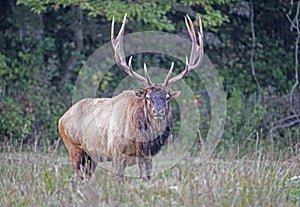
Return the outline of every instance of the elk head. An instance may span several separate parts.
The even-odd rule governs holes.
[[[171,66],[163,84],[153,84],[148,73],[146,64],[144,62],[144,77],[135,72],[132,67],[132,55],[129,59],[127,64],[124,53],[123,45],[123,41],[126,19],[126,14],[125,14],[121,28],[115,40],[114,35],[114,17],[112,21],[111,36],[112,47],[115,53],[116,62],[120,68],[124,70],[127,74],[134,78],[143,83],[146,87],[142,89],[136,89],[135,92],[137,96],[143,98],[145,103],[146,108],[149,114],[155,119],[163,119],[168,112],[169,108],[169,100],[172,98],[176,98],[180,95],[180,91],[171,90],[168,86],[172,84],[177,82],[188,75],[191,71],[201,65],[203,58],[203,35],[201,18],[199,16],[199,26],[198,39],[199,43],[198,45],[194,27],[193,23],[188,15],[185,16],[185,24],[190,37],[192,41],[192,46],[189,61],[186,56],[186,60],[185,69],[180,73],[174,77],[171,78],[174,66],[174,62],[172,62]]]

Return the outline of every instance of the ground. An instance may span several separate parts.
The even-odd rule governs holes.
[[[300,206],[300,178],[296,177],[300,174],[300,166],[298,157],[287,152],[281,153],[278,159],[274,158],[273,152],[265,152],[258,150],[251,155],[238,158],[235,153],[222,153],[215,157],[205,160],[196,155],[187,157],[168,170],[155,176],[150,182],[137,178],[126,178],[124,183],[114,183],[109,173],[98,166],[95,176],[89,181],[76,184],[72,181],[73,172],[68,156],[64,150],[56,153],[51,153],[46,150],[35,152],[7,149],[0,152],[1,161],[0,168],[1,175],[0,180],[0,206]]]

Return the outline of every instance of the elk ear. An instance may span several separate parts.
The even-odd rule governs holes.
[[[171,91],[169,91],[169,93],[171,97],[176,99],[177,97],[178,99],[179,94],[180,96],[181,91],[173,90]]]
[[[141,97],[143,97],[145,95],[146,91],[145,89],[135,89],[134,91],[136,96]]]

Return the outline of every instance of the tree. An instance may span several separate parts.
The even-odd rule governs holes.
[[[117,21],[121,20],[126,11],[131,22],[135,20],[136,24],[130,24],[127,31],[134,31],[154,29],[174,32],[183,26],[182,17],[187,13],[195,17],[201,14],[204,24],[208,28],[214,28],[226,20],[226,15],[216,8],[226,4],[226,0],[195,1],[143,1],[139,0],[133,1],[80,1],[70,0],[66,1],[56,0],[37,1],[33,0],[6,0],[1,9],[6,12],[1,14],[0,53],[0,102],[1,124],[0,128],[1,140],[13,138],[30,142],[39,137],[43,140],[53,140],[57,136],[57,120],[70,103],[73,86],[82,62],[100,46],[109,41],[110,21],[114,15]],[[110,82],[104,89],[110,88],[114,84]]]

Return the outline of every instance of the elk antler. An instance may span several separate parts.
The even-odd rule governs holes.
[[[112,46],[115,53],[115,56],[116,62],[120,68],[124,70],[127,74],[143,83],[147,86],[152,86],[153,84],[150,79],[147,69],[146,64],[144,64],[145,77],[144,77],[133,71],[132,66],[132,55],[129,59],[128,64],[126,62],[123,46],[123,40],[125,27],[126,19],[127,14],[125,14],[121,28],[118,34],[116,39],[114,39],[114,16],[112,20],[111,37]]]
[[[203,35],[201,18],[199,16],[199,30],[198,34],[199,44],[198,46],[194,27],[192,22],[189,16],[187,15],[186,14],[185,20],[185,24],[187,28],[190,37],[192,41],[192,46],[189,61],[187,57],[186,58],[186,65],[184,71],[174,77],[170,79],[170,77],[172,73],[173,67],[173,62],[167,76],[163,85],[166,86],[169,84],[171,84],[175,83],[185,77],[194,69],[201,65],[203,58]]]

